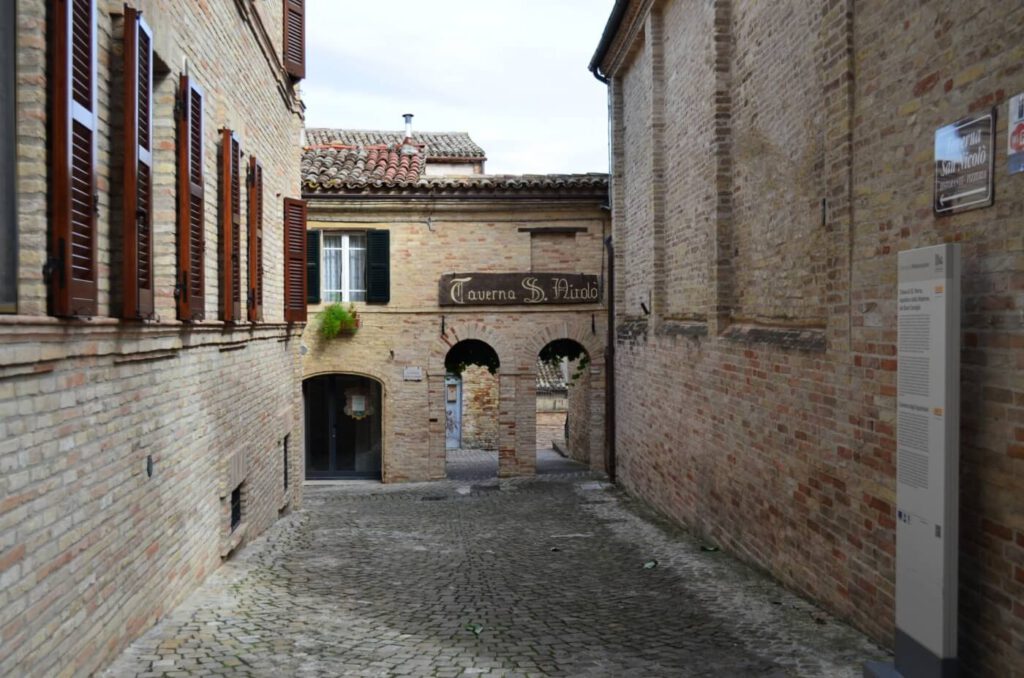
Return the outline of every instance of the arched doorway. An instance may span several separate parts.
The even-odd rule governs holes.
[[[499,359],[495,350],[486,342],[476,339],[466,339],[454,344],[447,353],[445,359],[446,374],[444,386],[446,477],[467,480],[495,477],[498,472],[498,402],[499,398],[498,381]]]
[[[381,478],[382,458],[382,388],[380,382],[363,376],[347,374],[328,374],[311,377],[303,382],[306,429],[306,479],[351,478]]]
[[[538,473],[576,470],[580,463],[584,468],[592,466],[594,419],[592,409],[593,397],[590,370],[591,358],[585,347],[575,340],[563,338],[551,341],[540,350],[537,357],[537,373],[536,441]]]

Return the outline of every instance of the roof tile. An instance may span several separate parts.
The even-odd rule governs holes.
[[[413,132],[412,142],[424,146],[426,155],[432,160],[442,161],[461,160],[486,160],[485,151],[472,140],[467,132]],[[306,143],[312,146],[340,145],[358,147],[385,146],[394,146],[405,141],[405,133],[400,131],[352,130],[324,128],[311,128],[306,130]]]

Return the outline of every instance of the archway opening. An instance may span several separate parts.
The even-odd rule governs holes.
[[[461,340],[451,347],[445,357],[446,376],[444,393],[445,419],[446,474],[451,479],[476,480],[496,477],[498,470],[498,446],[500,429],[498,423],[499,385],[498,374],[500,363],[497,353],[488,343],[476,339]]]
[[[382,388],[379,382],[364,376],[347,374],[327,374],[308,378],[303,383],[306,430],[306,479],[356,478],[381,479],[382,458]]]
[[[549,342],[539,352],[537,359],[536,441],[538,474],[585,470],[591,463],[591,411],[590,355],[582,345],[574,340],[564,338]]]

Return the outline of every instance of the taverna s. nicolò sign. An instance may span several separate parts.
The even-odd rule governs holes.
[[[439,306],[496,305],[586,304],[599,302],[601,298],[599,277],[594,274],[531,273],[456,273],[442,275],[439,286]]]

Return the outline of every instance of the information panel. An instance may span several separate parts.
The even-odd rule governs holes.
[[[899,256],[898,298],[897,457],[896,668],[902,676],[944,676],[955,670],[957,609],[959,429],[960,277],[960,245],[948,244],[901,252]]]

